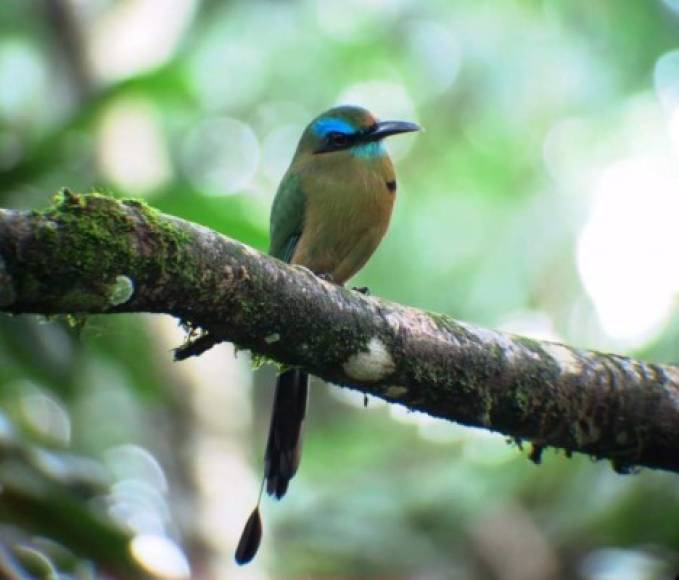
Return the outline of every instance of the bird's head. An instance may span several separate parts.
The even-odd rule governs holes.
[[[368,159],[386,156],[386,150],[383,145],[382,140],[389,136],[401,133],[417,131],[421,128],[415,123],[400,121],[378,121],[368,110],[355,106],[338,106],[327,111],[317,117],[308,125],[303,134],[298,147],[296,155],[329,156],[349,156]]]

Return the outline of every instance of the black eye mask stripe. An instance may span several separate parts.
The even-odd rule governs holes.
[[[327,153],[349,149],[359,143],[372,141],[371,136],[377,130],[378,126],[376,123],[352,134],[345,133],[333,132],[329,133],[321,147],[314,151],[315,154]],[[332,142],[333,136],[340,134],[346,138],[342,143],[338,144]]]

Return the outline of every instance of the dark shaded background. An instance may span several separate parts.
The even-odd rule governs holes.
[[[391,141],[399,172],[399,198],[390,233],[356,282],[382,297],[501,329],[669,363],[679,363],[679,260],[679,1],[499,0],[468,2],[401,0],[210,1],[186,0],[3,0],[0,4],[0,206],[43,209],[59,187],[145,198],[151,204],[265,250],[271,198],[306,122],[336,102],[365,105],[381,117],[418,121],[427,132]],[[251,372],[248,356],[223,345],[195,361],[173,365],[170,351],[183,337],[174,320],[138,315],[74,320],[0,317],[0,575],[29,570],[40,578],[55,570],[69,577],[139,577],[142,569],[167,577],[235,578],[305,578],[662,579],[679,573],[679,482],[676,475],[650,471],[620,476],[606,463],[548,452],[539,468],[527,460],[527,452],[496,435],[450,425],[371,400],[366,411],[360,395],[314,384],[303,465],[284,503],[264,502],[265,540],[259,557],[251,567],[235,570],[232,550],[257,494],[273,370]]]

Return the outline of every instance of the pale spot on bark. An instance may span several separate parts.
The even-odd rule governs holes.
[[[558,363],[562,373],[577,373],[581,372],[582,366],[581,364],[571,349],[561,344],[547,342],[542,344],[543,349]]]
[[[378,381],[389,375],[395,369],[395,364],[391,355],[384,344],[377,336],[370,339],[365,351],[358,352],[350,357],[343,366],[344,372],[350,377],[358,381]]]
[[[386,388],[384,392],[384,395],[389,398],[396,399],[400,398],[406,394],[407,394],[408,390],[406,387],[402,386],[395,385],[391,385]]]
[[[665,372],[676,387],[679,387],[679,367],[665,366],[663,368]]]
[[[131,279],[124,275],[117,275],[114,284],[109,289],[109,293],[108,297],[109,303],[113,306],[117,306],[125,303],[131,298],[134,292],[134,285]]]
[[[243,251],[246,255],[257,258],[261,257],[261,253],[245,244],[239,244],[239,249]]]
[[[390,313],[386,314],[385,318],[394,333],[398,333],[401,327],[400,317],[391,311]]]
[[[228,284],[232,283],[234,279],[234,274],[233,269],[230,265],[225,265],[223,269],[224,279],[227,284]]]
[[[489,348],[499,348],[507,363],[511,365],[528,359],[532,363],[541,364],[541,359],[540,354],[523,342],[521,336],[509,334],[497,331],[474,326],[467,323],[458,323],[476,336],[479,341]],[[542,342],[538,341],[534,341],[537,346],[544,346]]]
[[[662,366],[663,369],[666,375],[671,382],[666,388],[670,395],[672,401],[675,406],[679,409],[679,367],[667,366]]]

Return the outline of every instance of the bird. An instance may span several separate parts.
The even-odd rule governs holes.
[[[385,137],[420,130],[419,124],[402,121],[380,121],[365,108],[351,105],[342,105],[330,109],[313,119],[303,132],[290,165],[282,179],[273,202],[270,215],[270,255],[290,264],[303,266],[324,279],[342,286],[367,263],[387,231],[395,201],[397,186],[394,167],[384,144]],[[257,504],[246,524],[236,551],[236,562],[242,565],[253,559],[259,546],[262,530],[259,508],[264,486],[268,495],[281,499],[300,465],[303,421],[306,413],[309,379],[307,372],[294,368],[285,371],[277,377],[264,462],[264,474]]]

